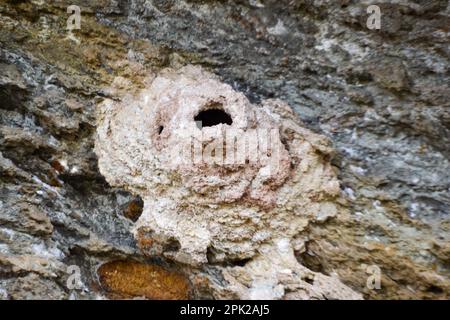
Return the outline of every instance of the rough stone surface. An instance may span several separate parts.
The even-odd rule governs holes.
[[[105,293],[98,284],[97,269],[102,264],[120,259],[165,265],[167,257],[148,258],[136,245],[132,230],[142,203],[138,196],[107,184],[99,172],[94,147],[96,107],[105,97],[119,101],[127,93],[134,96],[149,84],[143,80],[167,67],[176,69],[188,65],[200,65],[243,94],[255,105],[269,98],[281,99],[291,106],[305,127],[330,139],[336,152],[331,163],[337,167],[342,196],[339,205],[348,208],[322,222],[310,221],[303,233],[302,246],[294,247],[296,259],[319,278],[321,274],[337,279],[369,299],[391,298],[448,299],[450,293],[449,198],[449,146],[450,139],[449,94],[449,2],[444,0],[422,1],[380,1],[382,16],[380,31],[366,29],[367,6],[375,1],[284,1],[147,1],[141,0],[115,1],[18,1],[0,0],[0,298],[69,298],[92,299],[104,297]],[[186,267],[183,272],[189,277],[196,297],[227,296],[227,287],[232,283],[235,288],[248,283],[225,280],[242,278],[259,258],[255,257],[242,268],[229,262],[211,261],[201,267]],[[81,5],[81,30],[66,31],[67,7],[73,4]],[[373,291],[366,286],[368,275],[363,265],[380,267],[382,288]],[[67,268],[72,265],[80,267],[83,286],[69,290]],[[287,287],[290,279],[278,274],[273,281]],[[308,297],[309,290],[298,290],[297,297]],[[261,272],[271,263],[262,263]]]
[[[324,275],[309,292],[302,278],[303,271],[295,259],[293,247],[304,247],[303,232],[310,222],[323,222],[337,215],[336,197],[340,194],[339,184],[330,163],[325,160],[332,150],[326,138],[301,127],[294,113],[287,104],[276,100],[265,100],[260,107],[251,104],[245,97],[200,68],[188,66],[177,71],[165,70],[135,97],[127,97],[120,101],[106,100],[99,107],[95,151],[98,156],[100,171],[110,184],[140,195],[144,202],[143,212],[134,229],[135,235],[142,251],[151,256],[160,256],[193,266],[205,264],[250,260],[235,277],[234,282],[251,282],[244,285],[232,284],[225,289],[240,298],[265,297],[270,299],[285,297],[285,290],[293,297],[308,296],[332,298],[357,298],[358,295],[335,280],[328,284]],[[232,124],[221,123],[213,126],[197,126],[195,119],[197,115],[213,108],[230,115]],[[230,277],[234,270],[225,268]],[[290,280],[279,279],[281,273]],[[297,286],[306,292],[297,293]],[[253,262],[255,256],[262,255]]]

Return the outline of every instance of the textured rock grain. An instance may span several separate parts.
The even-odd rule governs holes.
[[[290,297],[357,298],[357,294],[336,280],[323,275],[316,275],[321,281],[315,281],[315,273],[299,265],[295,258],[293,246],[302,246],[303,232],[310,222],[324,221],[339,214],[336,198],[340,195],[339,183],[327,158],[332,150],[327,139],[302,127],[289,106],[279,100],[265,100],[260,106],[252,105],[244,96],[199,67],[187,66],[177,71],[165,70],[137,95],[124,97],[122,101],[106,100],[99,107],[95,150],[99,160],[99,169],[111,185],[123,188],[140,195],[144,202],[143,212],[133,230],[142,250],[150,256],[162,256],[191,266],[247,260],[243,267],[224,269],[232,283],[226,290],[242,298],[283,298],[288,291]],[[220,123],[213,126],[197,126],[195,119],[198,114],[211,110],[231,115],[231,124]],[[306,271],[312,278],[312,286],[301,278]]]

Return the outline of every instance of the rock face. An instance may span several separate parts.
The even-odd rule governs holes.
[[[140,195],[144,202],[143,212],[134,229],[135,236],[142,251],[149,256],[162,256],[190,266],[199,266],[203,264],[245,261],[244,265],[237,268],[223,268],[228,274],[230,285],[224,288],[228,295],[214,293],[214,298],[283,298],[288,290],[290,298],[358,298],[357,294],[334,279],[318,274],[321,280],[316,282],[314,273],[298,264],[294,255],[294,247],[304,248],[303,232],[310,222],[323,222],[339,213],[334,199],[340,194],[339,184],[331,166],[324,158],[332,151],[325,137],[315,134],[301,126],[289,106],[280,101],[266,99],[260,107],[250,104],[245,97],[200,68],[188,66],[178,71],[164,70],[136,97],[128,97],[119,102],[105,100],[99,108],[95,150],[98,157],[100,171],[110,184]],[[311,276],[311,284],[303,280],[305,276]]]
[[[356,298],[355,292],[368,299],[448,299],[450,293],[449,198],[450,184],[449,144],[450,140],[449,1],[382,1],[381,30],[371,30],[366,27],[368,1],[274,1],[149,1],[139,0],[117,1],[0,1],[0,299],[96,299],[118,295],[161,297],[151,290],[154,277],[138,285],[145,290],[125,287],[121,281],[112,281],[110,288],[102,284],[102,265],[122,261],[114,267],[132,280],[129,270],[163,269],[186,278],[190,285],[174,290],[180,297],[213,298],[242,297],[299,298],[341,297],[335,290]],[[185,122],[188,131],[221,136],[211,128],[249,129],[253,120],[256,128],[278,129],[283,148],[272,180],[263,171],[268,162],[216,167],[174,163],[167,147],[176,141],[174,128]],[[99,159],[94,151],[95,139],[106,121],[120,121],[129,134],[128,144],[116,149],[114,142],[104,145]],[[186,81],[194,88],[191,110],[166,101],[153,90],[157,84],[168,97]],[[137,125],[130,128],[124,117],[106,112],[107,106],[145,107],[145,93],[152,94],[152,109],[140,114],[128,114]],[[159,213],[161,199],[174,199],[184,206],[164,211],[186,217],[179,227],[169,225],[179,218]],[[68,5],[81,6],[81,29],[67,31]],[[222,124],[211,126],[211,113],[200,113],[223,108],[226,115],[212,111]],[[209,79],[210,94],[192,78]],[[106,154],[116,155],[119,163],[101,163]],[[150,152],[141,158],[143,148],[126,155],[125,150],[143,146]],[[122,175],[112,176],[112,172],[130,163]],[[304,161],[312,166],[315,174],[299,165]],[[148,132],[148,136],[130,139],[136,132]],[[302,174],[313,179],[309,189]],[[180,226],[195,225],[194,229],[180,230]],[[231,216],[231,207],[243,209]],[[149,168],[147,172],[130,171],[138,168]],[[225,213],[222,221],[215,211]],[[146,113],[148,127],[142,125]],[[200,120],[204,127],[195,131]]]

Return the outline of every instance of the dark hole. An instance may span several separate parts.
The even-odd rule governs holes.
[[[251,259],[249,258],[247,259],[243,259],[235,260],[231,261],[231,265],[235,266],[239,266],[242,267],[246,265]]]
[[[123,215],[127,218],[135,222],[138,220],[142,213],[144,204],[142,198],[138,196],[134,196],[131,200],[124,205],[123,211]]]
[[[164,126],[159,126],[158,130],[158,134],[161,134],[164,129]]]
[[[306,278],[301,279],[308,283],[312,285],[314,284],[314,279],[309,277],[304,277]]]
[[[178,251],[181,247],[180,243],[177,239],[173,238],[172,238],[164,245],[163,250],[165,252],[174,252]]]
[[[215,258],[214,255],[215,257],[214,250],[210,247],[208,247],[207,250],[207,257],[208,263],[212,264],[213,263],[215,262]]]
[[[231,125],[232,123],[232,119],[230,115],[224,111],[219,109],[209,109],[207,110],[201,111],[201,112],[193,118],[197,122],[201,122],[201,126],[199,125],[198,124],[199,128],[204,127],[209,127],[214,126],[220,124],[226,124]]]
[[[435,294],[441,294],[445,291],[443,289],[437,286],[433,285],[432,285],[427,288],[427,291]]]

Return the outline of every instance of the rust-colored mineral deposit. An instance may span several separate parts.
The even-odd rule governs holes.
[[[99,280],[104,290],[108,292],[110,297],[117,299],[144,298],[156,300],[173,300],[188,299],[189,295],[189,284],[186,278],[177,272],[169,271],[158,265],[148,264],[132,261],[119,260],[106,263],[99,267],[98,272]]]

